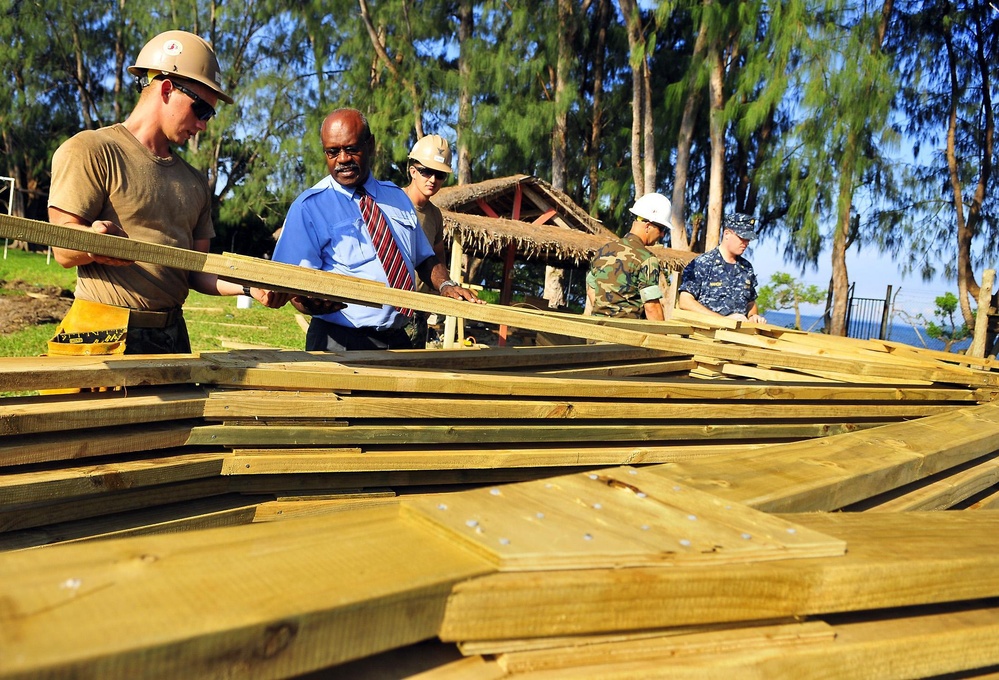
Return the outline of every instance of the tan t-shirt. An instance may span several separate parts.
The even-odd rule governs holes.
[[[420,225],[432,248],[436,249],[437,244],[443,241],[444,230],[443,217],[440,209],[428,200],[422,207],[414,206]],[[433,292],[433,289],[428,286],[420,279],[418,289],[419,292]],[[447,266],[446,262],[442,263]]]
[[[175,153],[169,160],[158,157],[142,145],[121,123],[93,131],[83,131],[63,143],[53,155],[51,188],[48,205],[90,221],[109,220],[121,226],[131,239],[191,249],[195,240],[210,239],[215,235],[211,217],[211,195],[206,178]],[[189,292],[188,271],[141,263],[116,268],[93,263],[78,267],[77,298],[134,309],[163,310],[182,305]]]

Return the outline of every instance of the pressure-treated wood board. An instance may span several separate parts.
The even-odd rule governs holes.
[[[214,425],[195,427],[187,443],[197,446],[210,445],[232,447],[271,447],[276,446],[339,447],[382,445],[396,446],[426,444],[446,445],[499,444],[530,442],[565,443],[579,441],[602,442],[677,442],[727,440],[747,441],[796,439],[828,436],[879,427],[879,423],[860,422],[856,423],[754,423],[667,425],[628,422],[619,425],[546,423],[512,426],[508,424],[460,425],[425,424],[384,426],[325,423],[321,425],[264,423],[253,425]]]
[[[983,606],[976,608],[892,616],[888,618],[849,622],[831,626],[835,639],[809,644],[775,644],[741,650],[711,652],[707,650],[695,655],[666,653],[654,658],[610,664],[581,665],[548,671],[516,673],[508,676],[511,680],[566,680],[685,679],[730,680],[734,678],[832,678],[848,680],[899,680],[934,677],[988,677],[999,661],[999,606]],[[979,668],[985,675],[974,673]]]
[[[219,389],[210,391],[204,406],[205,419],[230,421],[276,417],[295,419],[317,418],[466,419],[476,418],[489,419],[622,419],[622,410],[628,409],[630,415],[654,420],[707,421],[762,420],[855,419],[860,415],[868,419],[890,419],[919,417],[953,410],[953,405],[911,402],[869,403],[863,405],[861,413],[857,405],[834,401],[813,403],[748,402],[744,400],[728,402],[672,402],[664,409],[661,400],[631,400],[626,404],[604,399],[599,394],[589,399],[568,400],[499,398],[490,399],[450,395],[367,396],[314,392],[292,392],[285,390]]]
[[[768,512],[824,510],[835,510],[999,450],[999,404],[986,404],[909,422],[884,425],[876,429],[786,445],[764,457],[745,451],[726,458],[718,456],[695,463],[680,462],[663,464],[657,468],[663,475]]]
[[[999,512],[957,512],[794,514],[780,517],[845,542],[848,550],[841,557],[774,560],[735,565],[703,563],[621,569],[503,572],[460,583],[451,595],[440,634],[443,640],[458,641],[592,634],[867,610],[999,597]]]
[[[871,498],[847,508],[852,511],[879,512],[895,512],[917,510],[942,510],[950,508],[981,492],[999,484],[999,451],[956,468],[949,469],[932,477]]]
[[[437,630],[447,595],[455,582],[490,571],[484,562],[401,519],[394,508],[378,508],[317,518],[43,548],[0,555],[0,588],[4,605],[0,610],[0,677],[62,676],[170,678],[245,677],[288,677],[432,637]]]
[[[683,460],[712,455],[730,454],[736,451],[761,448],[769,444],[742,444],[651,446],[611,446],[587,444],[581,445],[512,448],[479,446],[473,449],[448,446],[438,450],[417,449],[405,450],[353,450],[338,448],[282,448],[238,449],[224,461],[222,474],[239,475],[395,471],[411,470],[440,471],[453,469],[544,468],[577,466],[585,467],[648,463]]]
[[[0,235],[13,238],[194,271],[208,272],[238,283],[252,283],[273,289],[375,305],[385,304],[545,332],[554,332],[589,339],[663,350],[683,354],[707,354],[722,360],[796,369],[812,369],[886,378],[905,378],[912,368],[895,362],[890,355],[862,359],[841,355],[830,356],[790,355],[777,351],[717,342],[707,342],[683,337],[684,327],[674,322],[649,322],[637,330],[615,327],[613,321],[564,313],[523,310],[494,305],[476,305],[435,295],[388,288],[380,283],[360,280],[301,267],[230,254],[215,255],[126,239],[26,219],[0,215]],[[976,386],[999,386],[999,374],[942,364],[924,372],[929,380]]]
[[[157,485],[144,488],[122,490],[112,493],[65,499],[54,502],[3,507],[0,511],[0,532],[39,527],[117,513],[221,495],[229,491],[226,479],[218,476],[209,477]],[[202,472],[206,466],[213,467],[219,466],[220,462],[207,462],[197,467]]]
[[[87,465],[27,471],[18,470],[0,475],[0,508],[7,509],[13,506],[71,500],[90,496],[112,494],[127,490],[189,480],[216,477],[222,472],[225,453],[192,450],[169,456],[143,458],[135,460],[124,460]]]
[[[42,434],[17,436],[0,439],[0,466],[8,466],[73,460],[124,454],[149,452],[187,445],[193,428],[201,420],[177,420],[168,422],[116,427],[112,429],[83,430],[76,432],[61,431]]]
[[[185,386],[164,386],[155,389],[145,388],[95,393],[18,398],[5,398],[0,401],[0,437],[13,435],[64,430],[71,431],[88,428],[105,428],[131,424],[136,422],[147,423],[201,417],[206,399],[204,389]]]
[[[726,628],[718,630],[688,632],[680,634],[643,637],[639,639],[605,642],[586,645],[502,654],[498,659],[499,665],[509,672],[518,674],[553,669],[566,669],[590,666],[612,667],[621,664],[633,664],[644,661],[656,661],[663,662],[695,656],[714,656],[734,652],[745,653],[763,649],[792,651],[796,648],[805,645],[827,645],[833,642],[835,635],[833,627],[821,621]]]
[[[0,551],[22,549],[54,544],[203,529],[244,524],[254,521],[259,503],[265,503],[274,497],[229,494],[116,514],[48,525],[35,529],[28,529],[0,534]]]
[[[403,509],[491,560],[501,570],[531,570],[619,568],[662,563],[706,562],[711,564],[821,555],[841,555],[845,549],[843,542],[752,510],[634,468],[615,468],[505,486],[470,490],[444,496],[403,499]]]

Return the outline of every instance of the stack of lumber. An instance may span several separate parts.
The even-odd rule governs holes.
[[[258,349],[176,356],[0,358],[0,414],[0,678],[341,677],[345,678],[974,677],[999,670],[999,426],[994,362],[875,341],[850,340],[682,315],[666,323],[602,321],[538,311],[479,306],[308,274],[282,280],[292,290],[395,304],[601,341],[597,344],[553,347],[329,354]],[[268,284],[283,272],[239,261],[239,279]],[[181,266],[211,270],[214,256],[203,255]]]

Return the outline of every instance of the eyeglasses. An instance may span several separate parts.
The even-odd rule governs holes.
[[[365,150],[363,145],[370,139],[370,134],[358,144],[339,147],[329,147],[324,150],[326,157],[330,160],[335,160],[343,153],[344,153],[351,157],[356,157],[362,154]]]
[[[212,106],[193,91],[170,79],[167,80],[178,90],[192,99],[192,110],[195,116],[201,121],[206,122],[216,115],[216,111]]]
[[[427,179],[433,177],[442,182],[447,178],[448,173],[441,171],[435,170],[422,166],[417,166],[413,165],[414,169],[423,177]]]

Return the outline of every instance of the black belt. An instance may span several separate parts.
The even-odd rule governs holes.
[[[128,326],[135,328],[158,329],[170,327],[179,321],[182,317],[183,311],[181,307],[176,307],[172,309],[161,311],[137,310],[133,309],[129,311],[129,317]]]

